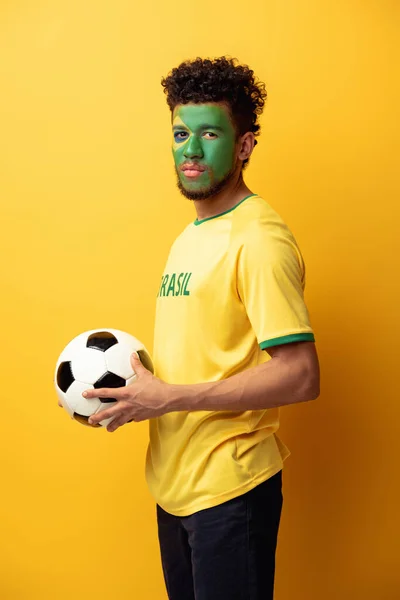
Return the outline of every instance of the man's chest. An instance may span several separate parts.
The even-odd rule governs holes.
[[[215,240],[208,244],[202,244],[200,240],[195,240],[185,244],[177,244],[173,246],[168,257],[161,279],[157,296],[159,300],[171,302],[178,298],[180,303],[196,298],[203,298],[220,294],[222,290],[232,285],[235,278],[235,262],[229,250],[229,244],[226,236]]]

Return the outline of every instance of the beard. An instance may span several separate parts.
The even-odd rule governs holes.
[[[219,181],[212,183],[208,186],[198,190],[192,191],[186,189],[183,185],[180,179],[177,168],[176,170],[177,182],[177,186],[183,196],[193,201],[203,200],[208,199],[214,196],[224,189],[227,185],[234,177],[236,169],[236,165],[233,165],[230,171]]]

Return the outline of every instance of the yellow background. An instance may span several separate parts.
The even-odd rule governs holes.
[[[156,532],[155,508],[143,478],[148,423],[128,425],[113,434],[89,429],[71,421],[57,405],[52,379],[55,362],[64,345],[81,331],[107,326],[132,332],[152,350],[155,299],[167,253],[174,238],[195,215],[193,206],[176,189],[170,145],[169,113],[159,79],[186,57],[231,55],[250,65],[266,84],[269,96],[262,120],[262,133],[245,177],[250,188],[268,200],[292,228],[307,263],[307,298],[321,363],[321,396],[317,402],[282,409],[281,436],[293,452],[285,468],[285,500],[279,544],[276,583],[276,600],[394,600],[400,597],[399,541],[399,423],[398,364],[399,242],[398,115],[399,5],[393,0],[275,1],[181,3],[90,0],[14,0],[0,4],[1,343],[2,456],[0,600],[100,600],[166,600]]]

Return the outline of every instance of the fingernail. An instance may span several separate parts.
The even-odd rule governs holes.
[[[85,397],[87,397],[87,392],[85,391],[81,394]]]

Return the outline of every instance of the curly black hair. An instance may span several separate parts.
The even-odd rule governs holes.
[[[177,104],[216,102],[225,102],[229,107],[232,119],[238,137],[249,131],[258,136],[260,132],[260,126],[257,122],[258,116],[262,113],[267,95],[265,84],[256,79],[253,71],[246,65],[239,65],[237,59],[224,56],[214,59],[203,59],[199,57],[190,61],[185,61],[171,71],[166,78],[162,78],[161,83],[167,96],[167,103],[172,113]],[[248,159],[242,163],[245,168]]]

